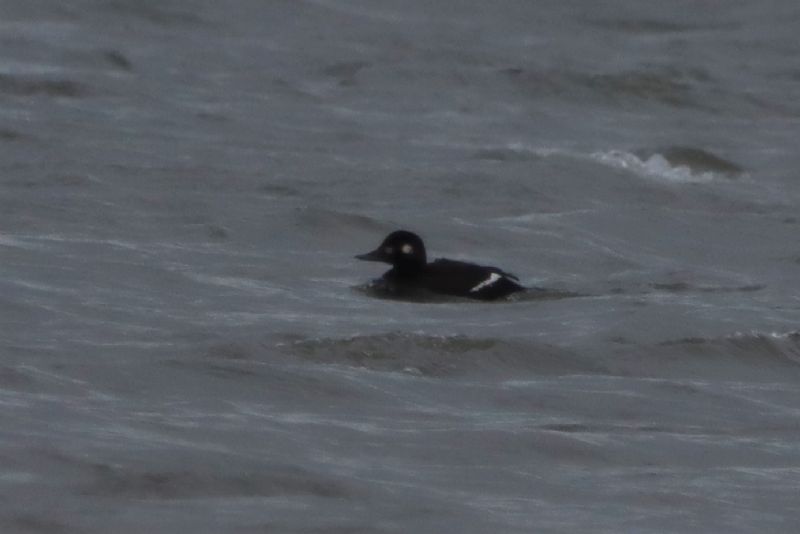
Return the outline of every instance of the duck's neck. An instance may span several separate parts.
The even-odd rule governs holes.
[[[425,270],[425,262],[413,261],[407,261],[394,264],[390,272],[392,273],[394,277],[401,278],[412,278],[420,275]]]

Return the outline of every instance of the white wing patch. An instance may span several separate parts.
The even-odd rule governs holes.
[[[499,273],[492,272],[489,277],[472,288],[469,292],[475,292],[479,291],[485,287],[492,285],[502,278],[502,275],[498,274]]]

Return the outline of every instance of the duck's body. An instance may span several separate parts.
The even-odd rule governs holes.
[[[483,300],[495,300],[525,289],[515,276],[496,267],[479,265],[455,260],[441,259],[428,263],[423,241],[414,233],[401,230],[390,234],[375,251],[355,257],[362,260],[385,262],[394,266],[377,281],[380,288],[399,297],[413,296],[425,292]]]

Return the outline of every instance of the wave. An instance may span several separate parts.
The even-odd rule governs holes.
[[[490,377],[551,374],[577,374],[603,372],[590,358],[581,357],[565,349],[544,343],[486,338],[473,338],[461,335],[443,336],[409,333],[392,332],[383,334],[355,336],[342,339],[331,338],[298,340],[282,345],[284,351],[300,359],[321,364],[341,365],[383,372],[397,372],[426,377],[437,378],[471,376]]]
[[[719,178],[735,178],[744,175],[744,169],[735,163],[731,162],[702,149],[691,147],[672,146],[659,149],[644,149],[632,151],[616,150],[594,152],[588,156],[599,163],[613,167],[630,171],[638,175],[673,182],[693,182],[698,183],[709,182]]]
[[[699,285],[677,280],[676,282],[663,282],[651,283],[650,287],[657,291],[668,293],[735,293],[739,292],[744,293],[748,293],[765,290],[766,286],[759,284],[748,284],[733,286],[721,286]]]
[[[384,231],[389,227],[370,217],[358,214],[344,212],[318,207],[305,207],[298,210],[295,215],[298,224],[317,233],[327,234],[328,233],[337,235],[343,231],[359,230]]]
[[[352,495],[354,489],[330,477],[302,467],[281,464],[261,465],[254,471],[251,466],[229,469],[223,474],[206,469],[198,459],[198,465],[192,469],[169,471],[146,470],[99,463],[87,465],[94,480],[83,490],[84,494],[145,499],[207,498],[212,497],[267,497],[304,495],[325,498],[344,498]]]
[[[155,3],[144,2],[134,3],[115,1],[103,5],[104,9],[127,19],[134,17],[155,25],[166,27],[208,25],[207,21],[189,7],[172,7]]]
[[[714,82],[707,71],[699,69],[685,69],[668,66],[646,66],[640,68],[608,73],[583,72],[571,70],[526,68],[514,67],[502,69],[501,73],[522,90],[534,97],[571,97],[576,100],[585,101],[587,97],[601,99],[608,104],[627,106],[631,104],[631,100],[643,100],[678,108],[714,110],[703,95],[702,87]]]
[[[737,163],[717,155],[707,149],[682,145],[671,145],[647,148],[601,150],[589,152],[574,149],[530,146],[524,143],[510,143],[498,146],[464,147],[473,149],[472,158],[478,160],[501,161],[529,161],[552,157],[594,161],[603,165],[625,170],[641,176],[672,182],[707,182],[719,179],[734,179],[746,177],[747,173],[746,169]]]
[[[700,373],[711,372],[715,377],[753,380],[758,379],[783,380],[800,372],[800,331],[781,332],[754,332],[737,332],[730,335],[718,337],[688,337],[661,342],[656,349],[660,360],[671,365],[681,361],[688,362]]]
[[[697,21],[674,21],[655,18],[635,17],[624,16],[612,18],[585,18],[586,23],[593,26],[622,33],[638,35],[643,34],[671,34],[728,29],[738,29],[737,25],[719,22],[713,23],[701,23]]]
[[[734,87],[715,77],[712,71],[705,68],[664,63],[660,64],[642,64],[629,68],[604,72],[546,67],[538,65],[513,65],[500,68],[496,71],[522,95],[534,99],[553,99],[570,101],[577,105],[588,105],[595,109],[605,107],[641,111],[643,105],[651,105],[695,112],[699,111],[715,116],[726,113],[747,113],[786,116],[795,116],[797,111],[789,108],[782,102],[768,99]],[[635,24],[629,27],[635,31]]]
[[[116,68],[123,71],[129,71],[133,70],[133,65],[130,59],[123,53],[117,50],[110,49],[101,52],[101,56],[107,63]]]
[[[15,96],[24,96],[41,95],[54,97],[75,98],[84,97],[88,95],[88,91],[85,86],[77,82],[66,79],[40,79],[23,77],[6,74],[0,74],[0,94],[5,94]]]
[[[756,353],[781,355],[800,363],[800,331],[781,332],[755,332],[737,332],[728,336],[712,338],[694,337],[683,338],[676,340],[662,342],[661,346],[698,346],[721,347],[752,355]]]
[[[40,248],[36,246],[19,239],[9,236],[5,236],[0,233],[0,247],[7,247],[34,250]]]
[[[573,349],[536,341],[515,339],[475,338],[459,335],[443,336],[398,332],[342,338],[296,339],[279,345],[279,350],[290,357],[320,365],[343,366],[375,372],[400,373],[432,379],[524,380],[531,377],[577,375],[633,376],[665,379],[680,377],[696,379],[779,382],[800,377],[800,331],[784,333],[740,333],[718,337],[687,337],[650,344],[640,344],[621,339],[611,339],[611,345],[603,343],[581,349]]]
[[[462,303],[480,305],[488,305],[528,301],[557,300],[589,296],[588,294],[578,293],[561,289],[538,287],[528,287],[524,290],[493,301],[484,301],[449,295],[443,295],[422,289],[399,296],[387,289],[380,279],[354,286],[354,290],[370,297],[380,299],[433,304],[440,303]]]
[[[0,141],[9,141],[7,142],[16,141],[25,138],[25,135],[15,130],[10,129],[6,128],[0,128]]]

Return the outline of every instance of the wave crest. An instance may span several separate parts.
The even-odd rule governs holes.
[[[357,336],[341,339],[329,338],[300,340],[284,345],[283,349],[296,357],[317,363],[352,366],[376,371],[401,372],[429,377],[470,376],[516,376],[520,374],[553,374],[594,372],[598,370],[591,360],[578,358],[575,354],[561,348],[542,343],[486,338],[473,338],[461,335],[445,336],[393,332],[382,334]]]
[[[630,152],[621,150],[615,150],[595,152],[590,155],[592,159],[606,165],[631,171],[640,175],[675,182],[709,182],[721,177],[730,179],[744,175],[744,169],[740,166],[703,149],[679,146],[671,146],[657,149],[643,149]]]

